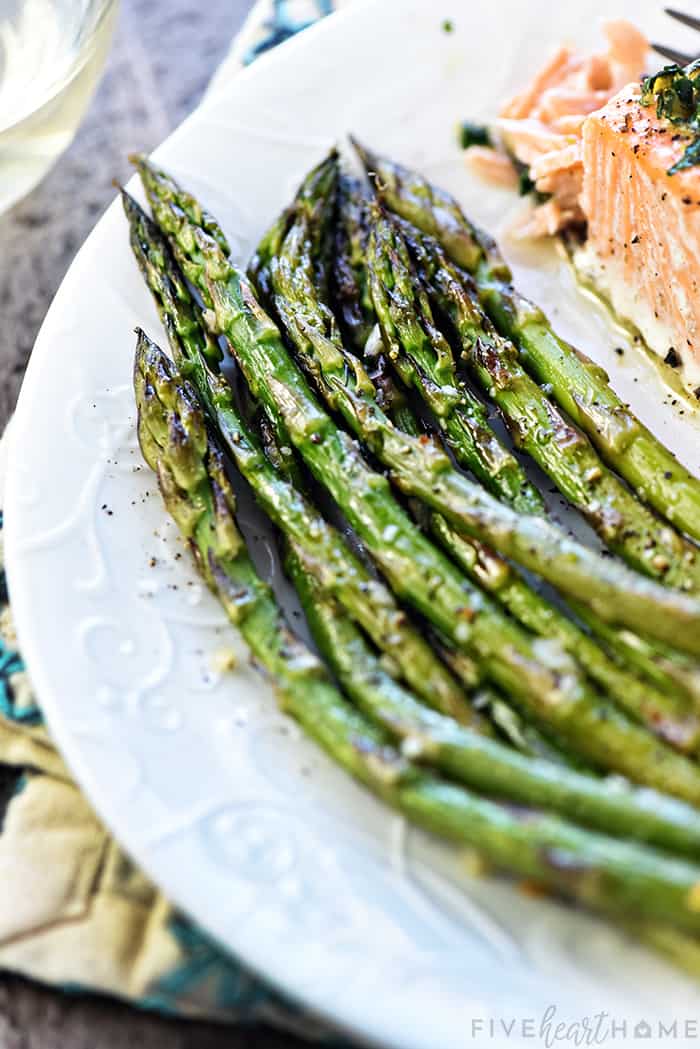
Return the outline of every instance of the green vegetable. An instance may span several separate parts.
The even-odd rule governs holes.
[[[249,265],[249,272],[259,294],[266,298],[269,293],[269,262],[276,254],[285,236],[294,215],[294,207],[287,207],[266,232],[258,245],[257,250]],[[317,191],[318,186],[326,186],[329,182],[334,185],[338,172],[338,158],[336,150],[332,150],[315,168],[310,171],[300,188],[299,193],[302,197],[313,196]],[[279,413],[270,411],[263,405],[262,410],[266,412],[268,420],[285,460],[284,467],[292,472],[293,479],[299,480],[295,473],[295,458],[292,451],[292,443],[287,429]],[[324,272],[317,272],[316,277],[325,287],[328,279],[326,268],[322,267]]]
[[[145,460],[157,473],[159,487],[166,506],[192,550],[199,571],[222,604],[231,622],[239,628],[257,663],[269,674],[283,709],[301,722],[306,731],[338,762],[381,795],[393,783],[410,774],[408,766],[398,754],[387,746],[387,737],[346,706],[319,660],[287,629],[269,588],[258,576],[234,520],[235,500],[225,472],[222,453],[209,435],[195,392],[166,356],[140,332],[138,341],[134,373],[139,439]]]
[[[159,230],[130,196],[123,192],[123,203],[129,220],[132,249],[157,305],[177,363],[190,378],[236,465],[251,486],[258,501],[277,526],[295,540],[306,570],[315,574],[324,590],[333,595],[391,660],[396,674],[408,682],[428,703],[462,721],[483,726],[458,685],[397,605],[388,589],[370,573],[340,535],[293,485],[298,471],[289,464],[289,455],[277,447],[282,474],[270,464],[258,441],[235,406],[232,392],[225,379],[211,369],[210,362],[217,359],[211,348],[217,344],[201,328],[189,291]]]
[[[597,685],[614,700],[617,706],[673,747],[686,753],[700,754],[700,722],[696,704],[676,686],[665,692],[615,661],[603,647],[558,608],[535,591],[512,569],[507,569],[498,581],[489,587],[489,577],[480,581],[520,623],[541,637],[557,641],[580,665]],[[433,518],[432,530],[455,561],[471,577],[474,573],[475,551],[441,519]],[[601,626],[604,638],[613,646],[619,645],[619,632],[602,624],[591,614],[585,617],[590,627]]]
[[[488,718],[512,746],[525,753],[537,755],[562,764],[572,764],[572,760],[542,736],[534,726],[525,723],[521,716],[492,688],[481,686],[472,697],[473,708]],[[351,631],[356,629],[340,605],[330,597],[324,599],[322,589],[306,570],[300,550],[292,542],[286,541],[286,553],[292,578],[301,597],[312,592],[316,598],[323,601],[326,608],[333,608],[333,619],[345,619],[342,629],[351,636]],[[455,677],[471,691],[480,683],[479,670],[470,658],[453,648],[433,632],[432,640],[433,646],[453,672]],[[281,458],[275,437],[264,414],[252,401],[249,405],[249,422],[256,427],[267,457],[276,468],[280,468]],[[373,660],[383,679],[388,676],[380,661]],[[477,724],[477,730],[484,732],[484,725]],[[361,644],[357,642],[350,647],[354,650]],[[365,645],[364,651],[369,652],[369,646]],[[390,694],[400,694],[400,689]]]
[[[631,837],[692,856],[700,857],[700,813],[691,807],[646,789],[635,788],[622,781],[607,781],[562,767],[545,760],[521,755],[494,740],[483,738],[441,715],[426,709],[381,669],[381,665],[358,630],[333,601],[326,598],[293,550],[287,558],[287,566],[298,593],[317,646],[345,691],[370,719],[377,722],[401,742],[407,757],[434,766],[477,790],[519,803],[552,809],[578,822],[624,837]]]
[[[333,234],[332,285],[332,294],[344,339],[361,356],[364,352],[375,324],[374,315],[364,262],[367,238],[367,200],[360,180],[341,173],[338,183],[337,211]]]
[[[697,711],[700,702],[700,665],[690,657],[659,642],[655,642],[626,630],[612,628],[598,619],[583,604],[573,604],[574,612],[588,627],[594,635],[602,640],[611,656],[624,666],[632,666],[659,691],[671,696],[683,695]]]
[[[289,355],[274,325],[262,310],[246,277],[229,262],[219,240],[199,226],[200,208],[184,195],[170,178],[141,159],[139,166],[158,223],[166,234],[187,277],[195,283],[203,297],[211,327],[228,338],[254,399],[282,416],[294,445],[319,483],[328,490],[398,596],[407,600],[459,649],[476,658],[490,678],[563,745],[602,767],[615,768],[632,778],[691,801],[700,802],[700,769],[630,722],[586,687],[570,662],[549,646],[527,636],[462,576],[440,552],[430,544],[392,497],[386,477],[369,469],[353,442],[321,407]],[[599,559],[608,569],[622,572],[620,587],[613,571],[610,581],[613,601],[631,585],[638,606],[652,595],[672,609],[695,609],[694,603]],[[388,432],[378,407],[370,412],[354,398],[363,434],[404,442],[403,436]],[[294,331],[317,336],[308,311],[293,313]],[[347,371],[332,384],[335,402],[339,409],[348,397]],[[410,477],[416,472],[413,462],[403,465]],[[547,528],[545,521],[513,517]]]
[[[345,349],[333,315],[316,294],[314,242],[322,235],[323,224],[329,212],[323,197],[331,188],[317,183],[312,193],[307,192],[305,183],[298,197],[295,217],[269,266],[270,301],[297,348],[309,346],[301,351],[301,361],[315,379],[339,375],[350,367],[356,378],[355,398],[372,407],[376,400],[376,393],[356,358]],[[541,499],[512,453],[506,450],[491,429],[485,407],[474,395],[464,390],[456,403],[454,386],[449,386],[451,376],[440,371],[440,364],[448,359],[449,347],[438,347],[436,372],[442,381],[431,404],[450,437],[454,436],[453,449],[480,481],[496,494],[514,503],[517,507],[537,510],[542,508]],[[333,395],[341,412],[346,411],[335,389]],[[437,354],[429,345],[425,351],[433,357]],[[312,325],[318,335],[315,339],[309,335]],[[349,413],[354,418],[356,409],[352,406]]]
[[[424,177],[356,145],[368,171],[376,173],[375,185],[379,197],[392,210],[438,240],[453,261],[473,275],[482,305],[500,333],[515,342],[525,369],[548,390],[573,423],[586,433],[606,463],[626,480],[639,496],[681,531],[700,541],[700,482],[682,467],[670,451],[643,425],[612,390],[606,372],[557,336],[542,311],[519,295],[512,283],[512,275],[493,241],[470,223],[453,197],[432,185]]]
[[[421,772],[391,747],[387,736],[345,703],[316,658],[288,631],[269,588],[258,577],[234,521],[235,500],[223,467],[221,453],[209,435],[194,391],[164,356],[140,334],[134,376],[139,418],[139,436],[145,459],[157,473],[163,500],[192,549],[199,569],[273,683],[283,709],[294,716],[331,757],[392,806],[427,829],[479,850],[499,868],[540,882],[568,897],[619,917],[662,921],[666,925],[696,933],[700,928],[698,902],[700,867],[645,846],[585,831],[555,817],[500,805]]]

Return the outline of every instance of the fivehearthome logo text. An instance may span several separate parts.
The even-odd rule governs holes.
[[[700,1006],[697,1016],[685,1016],[663,1020],[639,1018],[631,1019],[604,1011],[571,1019],[559,1015],[556,1005],[549,1005],[540,1016],[481,1017],[473,1016],[470,1021],[472,1042],[481,1047],[491,1040],[497,1044],[532,1042],[533,1046],[542,1046],[546,1049],[554,1049],[558,1046],[590,1047],[635,1042],[653,1046],[677,1043],[700,1044]]]

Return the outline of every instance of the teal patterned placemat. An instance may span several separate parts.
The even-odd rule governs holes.
[[[333,11],[333,0],[316,0],[311,4],[305,4],[307,10],[302,13],[299,5],[287,0],[273,0],[273,8],[270,16],[266,18],[261,28],[259,39],[248,48],[243,57],[244,64],[249,64],[259,55],[285,41]]]

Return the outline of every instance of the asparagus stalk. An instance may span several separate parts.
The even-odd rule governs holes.
[[[263,235],[248,266],[248,274],[263,299],[271,294],[269,266],[278,253],[295,216],[298,204],[302,203],[316,213],[316,227],[322,226],[330,217],[334,203],[334,192],[339,179],[339,160],[337,150],[333,149],[324,159],[309,172],[300,185],[294,202],[283,210]],[[316,265],[316,276],[327,290],[328,273],[319,242],[315,253]]]
[[[366,256],[369,238],[368,201],[359,180],[341,174],[334,244],[335,304],[340,315],[341,326],[356,355],[364,359],[380,405],[397,428],[416,438],[423,432],[419,421],[389,371],[385,346],[376,317],[367,269]],[[472,538],[462,537],[465,544],[474,552],[467,571],[474,582],[494,588],[509,570],[501,558]],[[421,524],[430,527],[433,516],[448,533],[451,527],[438,515],[423,515],[419,503],[414,500],[412,509],[417,508]],[[439,530],[434,530],[439,539]]]
[[[333,232],[333,264],[332,305],[339,322],[344,342],[364,363],[376,391],[379,402],[397,427],[418,436],[421,430],[414,422],[415,416],[402,391],[393,380],[386,365],[386,351],[372,301],[366,265],[366,251],[369,237],[368,218],[369,199],[360,180],[341,173],[339,180],[338,203]]]
[[[690,753],[696,749],[695,717],[700,699],[700,665],[690,657],[666,645],[604,623],[581,602],[571,602],[572,609],[598,640],[596,648],[591,648],[589,635],[574,624],[556,607],[527,585],[504,561],[473,538],[458,534],[439,514],[429,513],[415,500],[410,504],[415,517],[474,581],[495,596],[519,622],[540,635],[556,637],[598,683],[631,715],[678,748]],[[373,360],[370,375],[385,410],[397,427],[415,436],[421,434],[421,425],[389,373],[388,358],[380,351]],[[370,347],[376,343],[385,348],[380,336],[370,338]],[[369,318],[373,322],[374,314],[370,304]]]
[[[524,512],[544,512],[540,495],[527,478],[516,458],[503,447],[491,428],[486,407],[471,391],[464,389],[458,403],[454,403],[454,389],[448,389],[449,376],[443,376],[442,399],[436,395],[432,404],[458,459],[490,490]],[[355,351],[375,352],[368,347],[367,340],[374,326],[373,307],[364,259],[363,213],[366,204],[357,181],[341,175],[333,259],[334,285],[341,312],[341,325],[347,330]],[[297,204],[318,210],[324,187],[317,184],[309,194],[307,179],[297,197]],[[310,221],[306,227],[312,242],[317,242],[322,235],[322,223]],[[327,300],[325,288],[320,290],[319,302]],[[281,254],[283,241],[277,241],[277,255]],[[437,354],[441,360],[446,356],[440,346]]]
[[[446,440],[460,463],[471,471],[488,490],[520,511],[528,513],[544,513],[544,505],[538,492],[526,477],[524,471],[514,456],[503,447],[491,428],[486,407],[464,383],[458,384],[450,347],[434,324],[427,300],[423,302],[425,328],[413,323],[413,318],[402,313],[402,335],[409,352],[404,356],[391,355],[394,366],[406,386],[415,386],[422,395],[438,422]],[[358,255],[360,245],[357,233],[351,240],[351,222],[361,221],[360,202],[352,198],[341,226],[352,253],[348,258],[346,245],[342,242],[336,245],[336,270],[341,269],[341,307],[344,302],[349,307],[357,298],[349,274],[362,291],[362,279]],[[359,302],[360,310],[347,308],[342,319],[356,325],[353,315],[368,316],[368,305]],[[374,281],[366,281],[373,304],[376,308]],[[283,254],[284,246],[279,245],[279,254]]]
[[[680,695],[677,686],[662,692],[619,666],[587,633],[570,620],[557,608],[532,589],[505,563],[479,545],[475,540],[459,536],[440,515],[422,512],[417,506],[418,519],[430,529],[433,535],[469,577],[492,593],[518,621],[540,636],[556,638],[594,680],[629,714],[671,745],[687,753],[697,752],[700,741],[700,721],[689,703],[687,695]],[[349,204],[341,201],[340,219],[343,223],[344,237],[336,243],[336,252],[347,253],[347,259],[336,263],[343,272],[352,271],[355,283],[346,282],[346,311],[362,318],[366,328],[376,320],[372,298],[361,299],[360,289],[370,283],[364,275],[365,259],[363,252],[369,237],[369,230],[365,236],[366,209],[360,207],[362,199],[360,190],[353,186]],[[395,424],[415,436],[421,434],[418,421],[387,374],[386,354],[380,354],[376,360],[372,377],[376,385],[383,390],[383,405]],[[608,638],[620,633],[602,623]],[[350,255],[350,244],[359,246]]]
[[[438,807],[446,818],[445,806],[449,803],[449,818],[442,821],[441,832],[450,837],[450,823],[456,840],[465,843],[464,824],[468,823],[474,845],[488,835],[490,849],[481,850],[496,867],[502,867],[516,860],[521,874],[601,910],[601,882],[605,886],[602,891],[605,898],[609,884],[608,879],[597,869],[599,861],[619,862],[623,856],[637,855],[643,851],[648,854],[653,851],[631,843],[600,836],[600,848],[590,846],[593,833],[567,827],[567,836],[562,835],[563,823],[549,816],[550,824],[557,828],[557,834],[546,845],[547,832],[539,839],[540,855],[525,846],[530,837],[524,829],[532,826],[530,815],[518,817],[509,812],[507,823],[509,834],[507,849],[503,835],[494,834],[495,827],[476,808],[473,798],[464,789],[433,779],[419,791],[407,785],[401,789],[401,809],[410,818],[430,828]],[[678,893],[673,899],[675,906],[665,909],[658,897],[661,887],[648,866],[645,870],[645,878],[616,902],[616,915],[632,910],[650,920],[657,918],[665,924],[696,933],[700,924],[696,911],[695,866],[672,859],[666,859],[680,875]],[[581,834],[586,834],[587,845],[581,848],[579,843]],[[538,830],[542,830],[546,817],[538,817]],[[559,869],[553,877],[548,869],[550,863]],[[514,832],[520,824],[521,832],[518,841]],[[569,878],[573,881],[573,888],[565,884]],[[614,861],[611,846],[616,845]],[[514,856],[524,846],[524,853]],[[492,803],[498,812],[504,811]]]
[[[700,942],[693,936],[674,928],[655,922],[631,922],[628,927],[629,933],[664,957],[678,968],[694,979],[700,981]]]
[[[346,693],[370,719],[377,722],[402,743],[402,751],[413,761],[425,762],[483,793],[558,812],[575,821],[624,837],[631,837],[695,857],[700,856],[700,814],[690,806],[647,789],[635,788],[626,783],[601,780],[539,758],[526,757],[493,740],[483,738],[443,716],[425,708],[384,671],[362,635],[332,599],[326,598],[292,547],[285,561],[296,588],[317,646]]]
[[[342,173],[339,178],[336,221],[334,227],[332,273],[333,300],[337,310],[344,338],[358,355],[362,356],[375,324],[369,286],[364,262],[366,246],[366,201],[360,180]]]
[[[277,254],[295,214],[293,205],[284,209],[264,234],[249,265],[249,273],[263,299],[271,294],[269,267],[270,262]],[[330,213],[333,191],[338,175],[338,154],[334,148],[321,162],[308,173],[298,191],[299,198],[311,203],[320,197],[322,213]],[[279,413],[267,412],[263,405],[280,451],[285,469],[293,483],[299,485],[300,477],[287,428]],[[328,276],[319,264],[316,271],[316,277],[325,288]],[[219,229],[219,236],[225,241],[223,232]]]
[[[700,719],[691,701],[677,689],[666,693],[618,665],[595,640],[558,608],[535,591],[513,570],[504,564],[505,572],[492,593],[517,621],[539,636],[558,641],[586,672],[614,701],[617,706],[671,746],[683,752],[696,755],[700,753]],[[450,528],[444,520],[433,514],[431,530],[454,560],[469,576],[474,572],[474,548]],[[614,645],[620,633],[603,625],[607,640]]]
[[[277,445],[280,470],[274,469],[235,405],[231,389],[223,377],[213,371],[209,363],[219,361],[212,340],[199,323],[190,293],[159,230],[133,199],[123,191],[122,197],[129,224],[133,252],[157,306],[177,363],[189,375],[225,445],[265,511],[284,532],[295,539],[306,570],[314,573],[325,590],[333,595],[391,660],[396,674],[406,680],[426,702],[464,722],[478,725],[484,732],[487,726],[472,708],[459,685],[396,604],[389,590],[371,575],[340,535],[295,487],[291,479],[297,475],[286,453]]]
[[[589,770],[589,766],[584,760],[573,755],[554,743],[520,713],[513,705],[503,698],[502,694],[488,686],[483,686],[472,694],[472,701],[475,708],[493,724],[498,731],[500,738],[505,739],[511,747],[526,755],[546,760],[558,765]],[[442,650],[443,656],[448,666],[453,666],[455,649]]]
[[[199,569],[275,686],[281,704],[334,759],[387,802],[429,830],[478,849],[499,868],[536,880],[570,898],[609,913],[634,918],[639,914],[694,933],[700,928],[698,905],[700,867],[639,844],[617,840],[576,827],[552,816],[505,807],[421,772],[389,745],[387,736],[347,705],[328,679],[321,664],[286,628],[269,588],[257,576],[233,517],[235,502],[225,474],[220,451],[209,436],[193,391],[157,348],[140,335],[135,367],[135,386],[139,415],[139,435],[145,459],[156,470],[166,506],[193,550]]]
[[[512,275],[494,241],[471,224],[455,199],[415,172],[354,144],[368,172],[376,176],[375,183],[379,196],[389,208],[441,242],[451,259],[474,276],[482,305],[501,334],[516,343],[524,366],[538,382],[550,389],[554,399],[578,427],[586,433],[606,463],[629,483],[639,496],[679,530],[700,541],[700,481],[691,475],[620,399],[610,385],[608,373],[556,335],[542,311],[519,294],[512,284]]]
[[[662,521],[630,492],[605,465],[585,435],[570,424],[523,368],[513,343],[498,335],[475,301],[477,294],[468,278],[464,282],[436,240],[403,226],[419,269],[441,311],[451,319],[462,348],[461,356],[476,381],[498,406],[516,444],[524,449],[550,477],[570,503],[578,509],[607,546],[638,570],[680,589],[696,592],[700,587],[700,562],[695,545]],[[403,231],[375,204],[371,248],[372,287],[387,344],[409,350],[408,323],[426,336],[431,320],[424,289],[416,284]]]
[[[624,665],[635,665],[646,679],[654,684],[657,690],[668,695],[681,695],[691,702],[694,709],[700,707],[700,665],[690,657],[659,642],[655,642],[623,629],[619,630],[604,623],[591,614],[589,609],[583,604],[574,604],[574,612],[606,646],[609,652]]]
[[[282,415],[295,446],[317,480],[326,487],[398,595],[405,598],[457,647],[478,660],[492,681],[519,702],[547,734],[600,767],[614,768],[634,779],[691,801],[700,801],[700,770],[622,716],[582,683],[571,663],[558,661],[561,653],[523,633],[461,575],[449,560],[433,547],[392,498],[386,478],[369,469],[351,439],[324,412],[289,355],[275,327],[260,306],[246,278],[227,259],[218,242],[197,225],[197,210],[181,208],[182,199],[173,181],[143,161],[140,165],[159,222],[191,280],[196,282],[207,306],[210,325],[228,337],[254,397]],[[643,580],[643,587],[687,603],[688,599]]]

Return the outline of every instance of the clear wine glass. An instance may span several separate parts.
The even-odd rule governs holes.
[[[70,143],[79,125],[103,67],[115,23],[118,0],[0,0],[0,214],[35,186]]]

